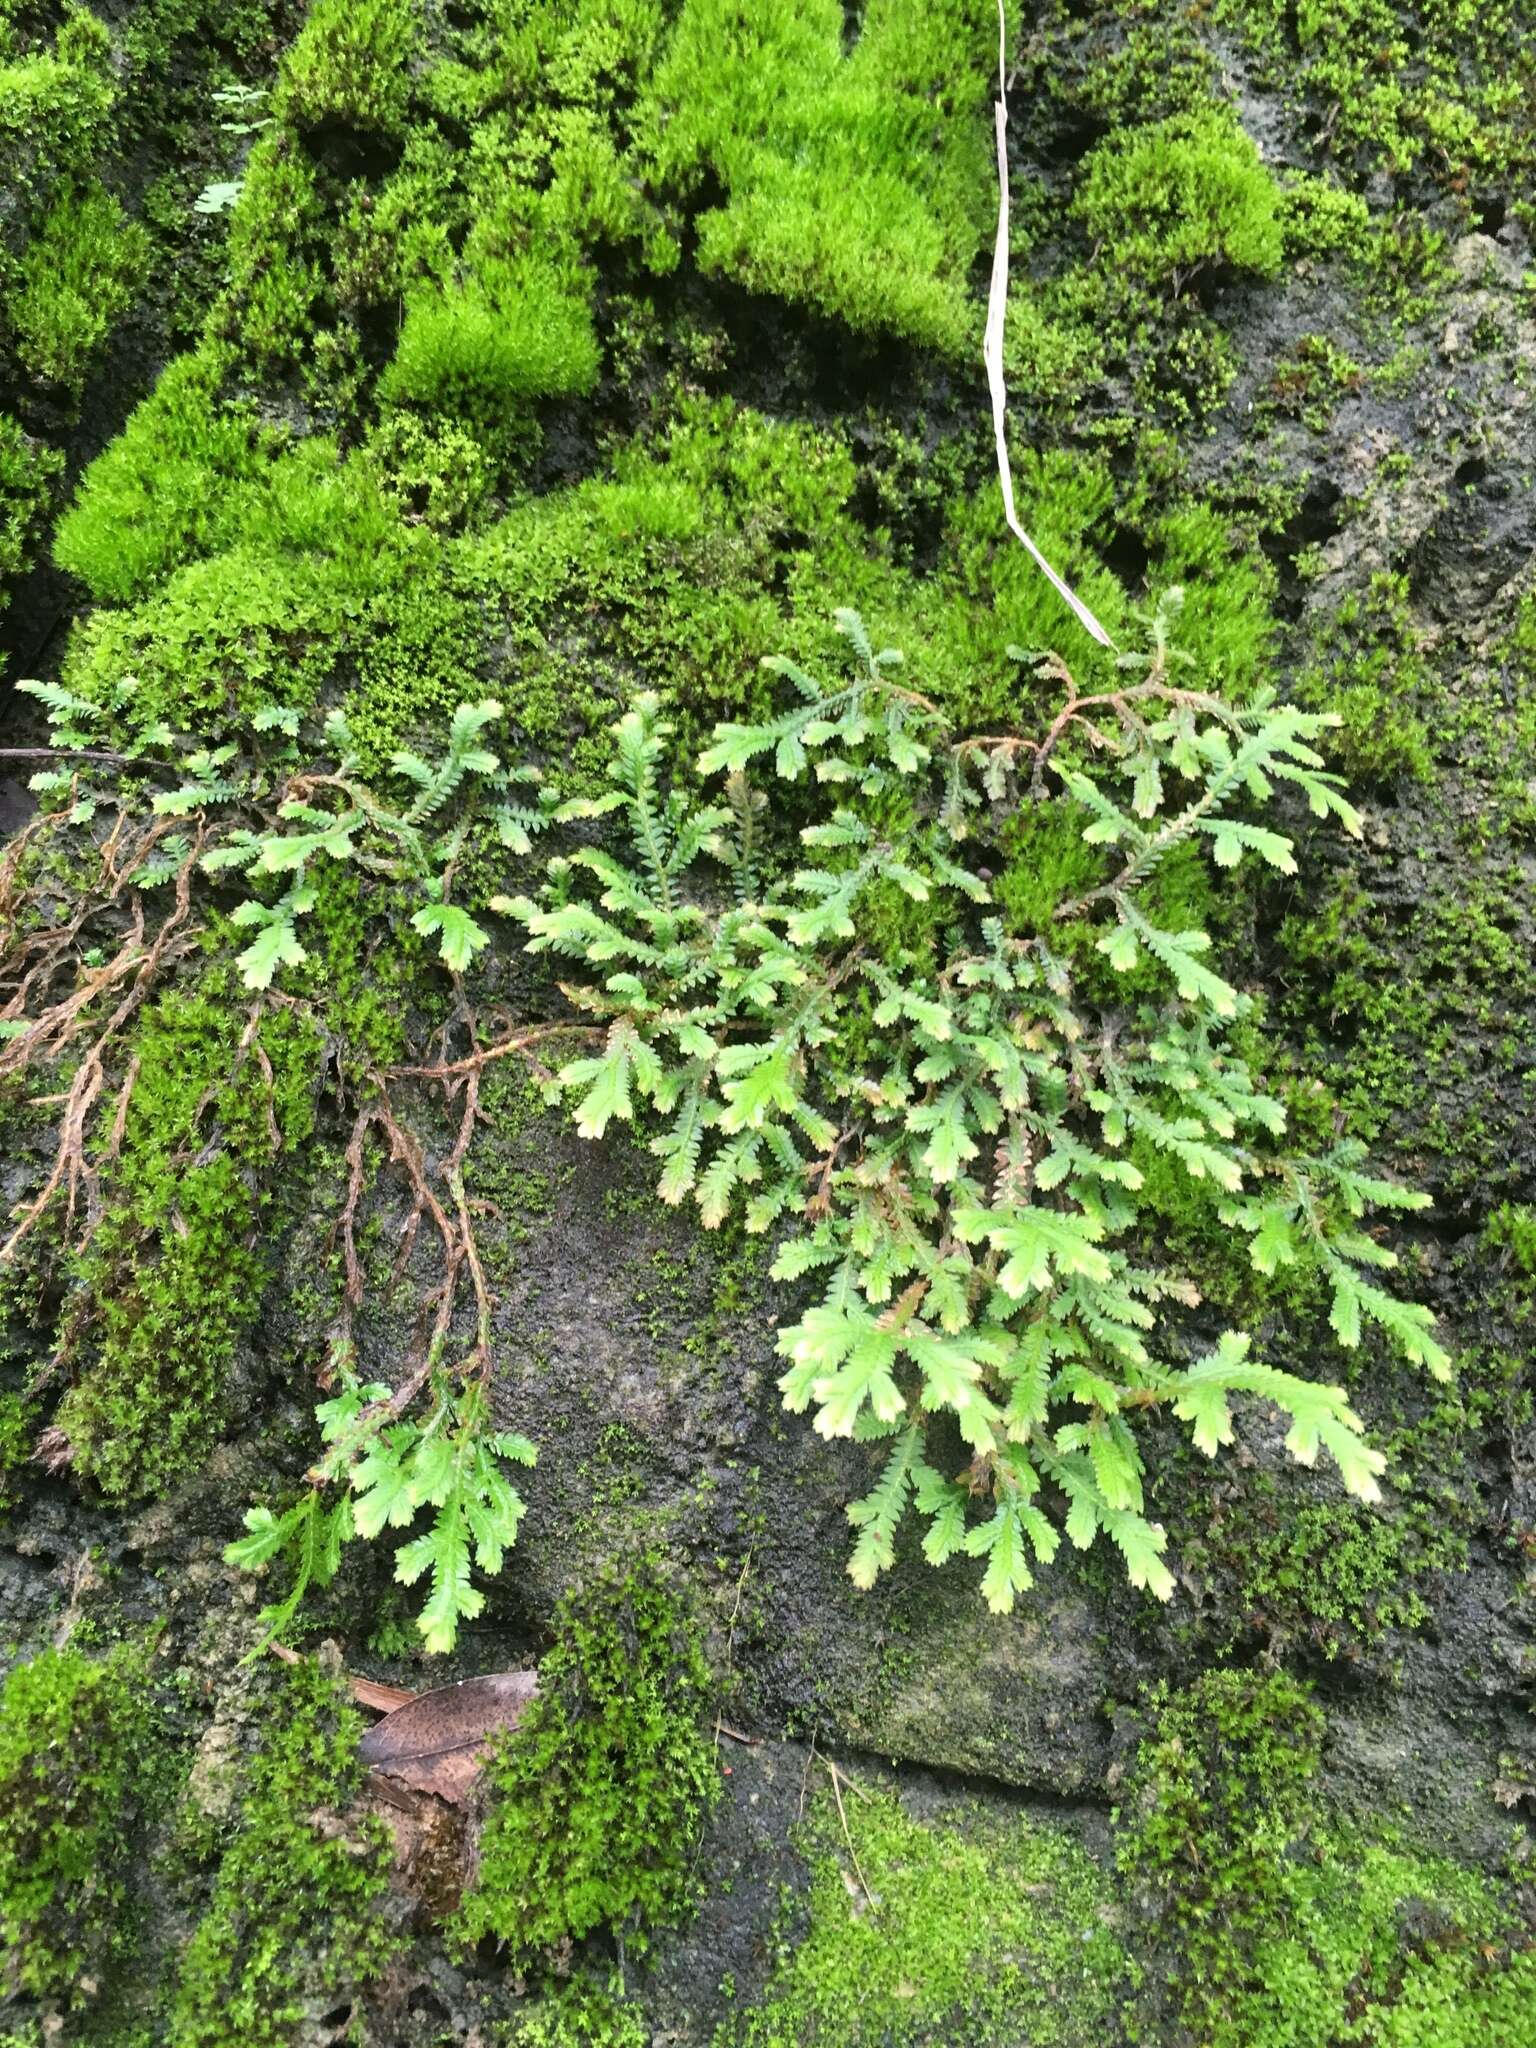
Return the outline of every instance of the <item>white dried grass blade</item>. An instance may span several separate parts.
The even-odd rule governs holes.
[[[998,0],[999,30],[999,94],[994,106],[999,188],[999,211],[984,338],[983,354],[992,403],[998,469],[1007,525],[1090,635],[1103,646],[1114,651],[1116,644],[1088,606],[1053,568],[1021,524],[1017,515],[1006,438],[1007,396],[1002,360],[1008,286],[1009,177],[1006,141],[1006,0]]]

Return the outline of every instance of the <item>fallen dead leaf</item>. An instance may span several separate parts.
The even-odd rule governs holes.
[[[354,1699],[361,1706],[382,1715],[395,1711],[413,1701],[418,1695],[411,1690],[348,1674],[347,1681]]]
[[[359,1746],[359,1759],[373,1771],[415,1791],[430,1793],[454,1805],[463,1804],[474,1784],[491,1740],[499,1732],[516,1726],[537,1688],[536,1673],[528,1669],[484,1675],[407,1698],[364,1734]]]

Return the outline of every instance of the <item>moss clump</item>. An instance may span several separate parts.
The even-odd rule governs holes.
[[[1433,758],[1421,709],[1429,680],[1420,630],[1413,617],[1407,576],[1378,571],[1363,590],[1347,595],[1315,632],[1310,658],[1293,691],[1300,705],[1336,713],[1343,722],[1336,746],[1342,766],[1354,782],[1428,781],[1433,772]]]
[[[54,553],[59,565],[84,580],[99,603],[140,600],[179,568],[224,551],[284,563],[324,580],[357,605],[388,571],[379,558],[411,544],[365,460],[339,457],[335,442],[320,434],[299,441],[258,423],[253,406],[220,394],[231,361],[227,349],[209,345],[174,362],[119,437],[85,473],[74,504],[59,524]]]
[[[230,227],[227,249],[229,289],[211,322],[217,331],[228,334],[257,358],[283,362],[301,357],[313,334],[313,313],[324,283],[318,250],[324,219],[314,167],[304,150],[284,131],[260,137],[248,161]]]
[[[534,1958],[604,1927],[633,1938],[682,1918],[693,1902],[696,1852],[701,1830],[719,1791],[718,1765],[703,1724],[712,1684],[696,1632],[656,1557],[648,1556],[626,1574],[615,1570],[567,1596],[556,1614],[554,1643],[539,1665],[539,1691],[522,1724],[502,1744],[487,1770],[489,1804],[480,1839],[480,1869],[457,1917],[456,1932],[467,1942],[491,1933],[516,1956]]]
[[[1259,59],[1264,83],[1280,86],[1292,102],[1328,110],[1318,143],[1352,176],[1379,165],[1400,176],[1421,171],[1457,194],[1475,185],[1528,195],[1536,142],[1529,112],[1536,80],[1527,9],[1518,0],[1356,0],[1222,0],[1217,12],[1242,32]],[[1530,219],[1530,200],[1520,197],[1515,204]]]
[[[269,1701],[266,1739],[252,1763],[238,1829],[221,1861],[210,1904],[185,1953],[169,2019],[171,2048],[276,2048],[305,2039],[309,2016],[343,2008],[383,1971],[398,1945],[381,1917],[389,1866],[388,1834],[382,1820],[345,1817],[364,1775],[356,1753],[362,1725],[337,1676],[308,1660],[290,1668]]]
[[[150,243],[144,228],[127,219],[119,202],[99,184],[64,191],[53,203],[20,262],[18,285],[6,312],[19,362],[36,376],[77,392],[98,349],[133,299],[148,262]]]
[[[293,1013],[270,1014],[244,1046],[245,1010],[215,976],[200,989],[172,990],[159,999],[134,1038],[138,1070],[109,1182],[107,1213],[79,1261],[79,1292],[67,1315],[68,1344],[87,1359],[55,1418],[73,1446],[75,1467],[118,1501],[160,1493],[198,1458],[220,1425],[223,1388],[238,1337],[256,1311],[268,1267],[257,1242],[266,1184],[278,1159],[299,1147],[312,1126],[319,1036]]]
[[[347,619],[341,595],[313,563],[277,557],[238,547],[177,570],[153,595],[128,611],[96,611],[77,629],[67,657],[68,687],[91,702],[105,701],[124,674],[136,677],[135,712],[146,717],[163,717],[177,728],[210,735],[268,702],[308,707],[335,663],[335,640]]]
[[[1123,1825],[1117,1852],[1121,1870],[1150,1894],[1152,1913],[1183,1964],[1174,1998],[1180,2020],[1208,2042],[1249,1982],[1255,1943],[1283,1914],[1286,1857],[1308,1823],[1324,1722],[1306,1689],[1286,1675],[1214,1670],[1178,1694],[1161,1685],[1149,1697],[1150,1731],[1139,1750],[1129,1795],[1117,1816]]]
[[[176,359],[162,375],[154,392],[135,409],[123,431],[85,473],[74,504],[59,523],[54,556],[61,568],[82,579],[97,602],[125,601],[140,595],[178,563],[205,549],[227,515],[231,490],[252,478],[259,461],[255,419],[248,407],[219,401],[228,361],[221,351],[206,349]]]
[[[810,1825],[814,1849],[806,1932],[793,1946],[785,1944],[763,2003],[718,2030],[716,2048],[797,2048],[808,2041],[852,2048],[902,2048],[905,2044],[964,2041],[969,2048],[1027,2040],[1035,2048],[1086,2048],[1111,2039],[1125,1958],[1109,1925],[1109,1882],[1073,1840],[1058,1829],[966,1811],[927,1825],[911,1816],[893,1793],[860,1787],[863,1796],[843,1801],[857,1869],[830,1800],[820,1802]]]
[[[1305,1690],[1285,1673],[1211,1672],[1179,1694],[1160,1687],[1149,1700],[1152,1725],[1140,1748],[1122,1820],[1119,1863],[1174,1955],[1165,2003],[1154,1997],[1136,2013],[1132,2038],[1162,2041],[1169,2014],[1209,2048],[1343,2048],[1343,2044],[1392,2044],[1392,2048],[1473,2048],[1481,2041],[1522,2039],[1536,1985],[1536,1945],[1509,1898],[1488,1880],[1440,1858],[1416,1856],[1395,1839],[1373,1842],[1328,1821],[1314,1797],[1323,1721]]]
[[[406,512],[436,532],[453,533],[472,525],[488,497],[494,481],[494,467],[478,441],[462,427],[443,417],[423,418],[409,411],[387,412],[369,442],[369,454],[384,490]]]
[[[0,1935],[10,1990],[77,2004],[89,1995],[90,1983],[123,1953],[135,1830],[153,1786],[155,1725],[142,1654],[125,1648],[100,1661],[72,1649],[49,1650],[11,1672],[0,1698]]]
[[[112,40],[107,25],[75,0],[68,1],[51,50],[25,51],[9,20],[0,20],[0,189],[33,199],[50,191],[60,178],[87,171],[102,145],[119,92],[112,68]]]
[[[410,91],[410,67],[421,37],[420,14],[413,0],[314,0],[303,28],[286,61],[278,111],[307,127],[333,121],[391,136],[402,128]]]
[[[408,305],[395,356],[380,382],[379,393],[386,403],[415,402],[493,427],[504,406],[588,391],[596,381],[599,357],[587,299],[572,290],[572,281],[546,262],[530,261],[483,270],[473,284],[419,295]]]
[[[700,267],[836,316],[858,331],[891,333],[952,354],[973,345],[980,319],[968,280],[993,204],[986,112],[996,27],[980,0],[875,0],[862,11],[857,42],[844,53],[845,10],[834,0],[686,0],[637,123],[661,180],[688,196],[714,178],[727,195],[697,220]]]
[[[1178,294],[1201,272],[1234,271],[1272,277],[1279,272],[1283,251],[1278,188],[1261,162],[1256,147],[1228,111],[1209,109],[1156,122],[1100,145],[1089,158],[1071,209],[1100,245],[1101,262]]]
[[[27,569],[52,496],[52,483],[63,468],[62,457],[32,440],[11,416],[0,411],[0,610],[8,601],[8,584]]]
[[[1395,1840],[1368,1842],[1344,1830],[1324,1834],[1312,1858],[1289,1869],[1285,1912],[1255,1946],[1254,1981],[1224,2030],[1212,2036],[1212,2048],[1340,2048],[1339,2043],[1374,2048],[1485,2048],[1528,2039],[1536,2003],[1536,1944],[1514,1896],[1486,1878],[1443,1858],[1416,1853]]]
[[[12,1391],[0,1392],[0,1517],[15,1504],[15,1476],[30,1458],[36,1431],[36,1406],[25,1395]]]

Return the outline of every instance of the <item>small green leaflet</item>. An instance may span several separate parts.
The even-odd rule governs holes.
[[[461,906],[438,903],[423,906],[412,915],[411,922],[414,929],[424,936],[438,935],[440,945],[440,957],[451,972],[462,973],[468,969],[476,954],[489,942],[489,935]]]

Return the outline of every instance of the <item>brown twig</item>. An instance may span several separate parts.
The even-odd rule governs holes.
[[[723,1722],[717,1714],[715,1726],[716,1748],[720,1736],[724,1736],[744,1746],[756,1748],[762,1745],[762,1739],[748,1735]]]
[[[116,752],[87,748],[75,748],[44,745],[23,747],[0,747],[0,760],[28,760],[58,758],[98,761],[126,765],[131,757]]]
[[[513,1031],[500,1040],[453,1061],[442,1061],[429,1064],[398,1065],[385,1070],[385,1078],[392,1080],[416,1079],[447,1082],[472,1074],[477,1075],[493,1062],[515,1054],[526,1055],[533,1046],[555,1037],[600,1039],[605,1035],[602,1028],[564,1021],[542,1023]]]
[[[182,929],[189,915],[192,879],[203,838],[201,828],[177,875],[175,901],[151,944],[145,949],[142,900],[135,898],[133,928],[112,962],[90,974],[80,989],[53,1007],[24,1032],[0,1049],[0,1075],[19,1072],[45,1052],[58,1053],[77,1033],[82,1015],[99,996],[132,977],[127,989],[77,1065],[68,1089],[61,1096],[34,1098],[40,1103],[60,1102],[64,1105],[52,1169],[39,1195],[19,1210],[19,1220],[0,1251],[0,1262],[11,1256],[49,1207],[61,1186],[66,1187],[66,1230],[73,1224],[80,1188],[86,1189],[93,1230],[97,1216],[98,1170],[86,1159],[85,1134],[92,1110],[106,1083],[105,1055],[119,1033],[151,993],[166,962],[179,956],[192,942]],[[120,1090],[113,1129],[127,1115],[127,1099]]]

